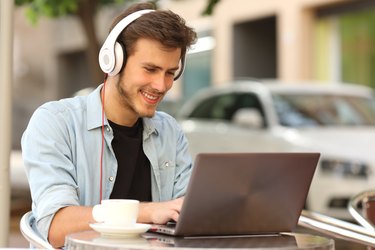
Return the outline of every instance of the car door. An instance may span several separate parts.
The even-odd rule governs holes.
[[[195,106],[185,120],[181,121],[181,124],[189,141],[190,150],[193,156],[200,152],[226,152],[281,151],[290,151],[294,150],[294,145],[285,140],[280,129],[272,129],[267,118],[266,110],[259,94],[252,92],[227,92],[212,95],[195,104]],[[245,109],[257,110],[262,120],[261,127],[242,126],[233,122],[236,112]]]

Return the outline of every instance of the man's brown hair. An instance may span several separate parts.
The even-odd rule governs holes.
[[[127,9],[112,22],[111,31],[117,23],[130,14],[140,10],[149,9],[154,9],[154,11],[143,15],[130,24],[122,31],[117,40],[125,46],[127,55],[131,55],[134,51],[135,42],[140,38],[152,39],[158,41],[165,46],[169,48],[181,48],[181,59],[185,56],[187,49],[196,41],[197,36],[193,29],[185,25],[185,20],[178,15],[169,10],[155,10],[155,5],[151,3],[142,3],[133,5]]]

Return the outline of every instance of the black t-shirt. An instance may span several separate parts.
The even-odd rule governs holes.
[[[142,119],[138,119],[135,125],[131,127],[122,126],[109,121],[109,123],[113,129],[114,134],[114,138],[112,141],[112,145],[118,164],[117,174],[113,190],[110,196],[111,199],[136,199],[142,201],[151,201],[151,178],[150,163],[143,150],[142,138],[143,126]]]

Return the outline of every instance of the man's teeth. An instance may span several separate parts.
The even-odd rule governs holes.
[[[148,94],[144,92],[143,91],[143,95],[149,99],[154,100],[158,99],[157,98],[157,96],[155,96]]]

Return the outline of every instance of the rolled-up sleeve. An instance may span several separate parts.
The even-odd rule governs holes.
[[[41,235],[47,240],[50,224],[54,215],[60,208],[73,205],[79,205],[77,180],[77,173],[72,161],[71,139],[69,135],[70,131],[64,119],[64,113],[58,110],[48,109],[48,105],[44,105],[35,111],[21,140],[23,158],[30,187],[33,198],[33,213],[36,219],[36,226]]]

